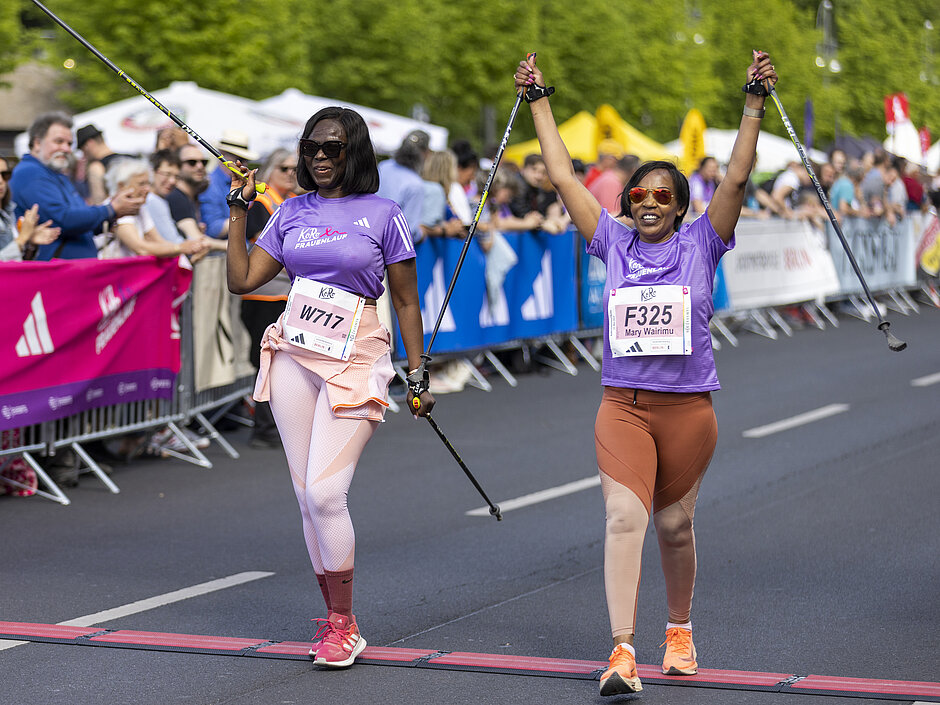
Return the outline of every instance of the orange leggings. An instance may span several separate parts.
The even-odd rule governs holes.
[[[717,440],[717,423],[709,393],[667,393],[611,387],[605,387],[595,426],[595,444],[606,509],[605,582],[613,638],[634,634],[642,547],[651,509],[660,547],[670,621],[683,624],[690,619],[696,564],[693,519],[698,487],[711,459]]]

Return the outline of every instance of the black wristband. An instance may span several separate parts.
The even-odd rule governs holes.
[[[741,91],[759,96],[767,96],[769,94],[764,85],[763,80],[756,78],[743,86]]]
[[[242,194],[243,187],[236,187],[231,190],[226,198],[226,201],[230,208],[237,206],[244,208],[246,211],[250,206],[250,202],[254,200],[255,196],[253,193],[251,200],[245,200]]]
[[[555,92],[555,88],[552,86],[546,87],[533,84],[533,85],[527,87],[524,93],[524,98],[527,103],[531,103],[544,97],[549,97]]]

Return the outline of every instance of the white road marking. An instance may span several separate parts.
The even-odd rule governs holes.
[[[940,373],[936,373],[911,380],[911,385],[917,387],[925,387],[940,382]]]
[[[600,479],[597,475],[564,484],[556,487],[550,488],[509,500],[498,502],[501,513],[546,501],[600,485]],[[469,516],[489,516],[490,512],[489,507],[483,507],[464,512]]]
[[[790,429],[845,412],[850,408],[848,404],[837,403],[830,405],[769,424],[744,431],[742,435],[748,438],[759,438]]]
[[[274,575],[274,572],[248,571],[184,588],[110,609],[58,623],[62,626],[71,626],[86,627],[146,611],[184,600]],[[31,642],[7,640],[0,640],[0,651]]]

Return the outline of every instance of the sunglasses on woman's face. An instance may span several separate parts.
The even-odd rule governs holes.
[[[0,178],[1,176],[4,181],[9,181],[11,178],[12,174],[12,170],[2,170],[4,171],[0,171]]]
[[[321,150],[327,158],[336,158],[347,145],[343,142],[336,140],[327,141],[322,143],[307,139],[300,139],[300,151],[303,156],[314,158]]]
[[[282,173],[288,174],[296,171],[296,166],[292,165],[280,165],[276,168]]]
[[[633,204],[640,204],[646,200],[648,194],[652,194],[655,201],[661,205],[667,205],[672,202],[674,195],[670,189],[666,188],[649,189],[641,187],[633,187],[628,193],[628,197]]]

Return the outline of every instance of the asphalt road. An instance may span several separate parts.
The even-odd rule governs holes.
[[[913,317],[891,314],[892,330],[910,349],[892,354],[874,325],[843,317],[839,329],[806,329],[774,342],[750,333],[716,353],[723,390],[714,395],[720,430],[719,446],[701,491],[696,517],[699,569],[693,617],[700,664],[706,668],[938,682],[936,655],[940,646],[940,478],[940,385],[911,382],[940,372],[940,309],[926,308]],[[232,461],[216,447],[207,451],[216,466],[208,471],[171,460],[149,460],[116,467],[117,496],[86,474],[67,508],[39,498],[1,498],[0,621],[60,623],[251,570],[272,575],[96,624],[108,628],[291,641],[308,640],[323,609],[299,528],[299,516],[281,451],[249,449],[244,431],[228,435],[242,456]],[[391,413],[361,460],[349,497],[357,534],[356,612],[364,636],[375,645],[603,661],[610,650],[602,571],[603,507],[598,486],[506,512],[504,521],[465,513],[484,504],[425,422]],[[0,704],[103,703],[592,703],[633,701],[638,697],[599,698],[596,681],[365,665],[327,673],[301,661],[30,643],[0,650]],[[599,375],[582,363],[576,378],[560,373],[522,375],[515,390],[497,379],[490,394],[474,389],[440,398],[435,417],[494,501],[501,502],[596,475],[592,429],[600,394]],[[880,700],[646,684],[640,703],[870,704]],[[658,663],[666,613],[656,541],[648,535],[639,603],[637,647],[640,663]],[[821,408],[832,415],[765,435],[753,430]]]

